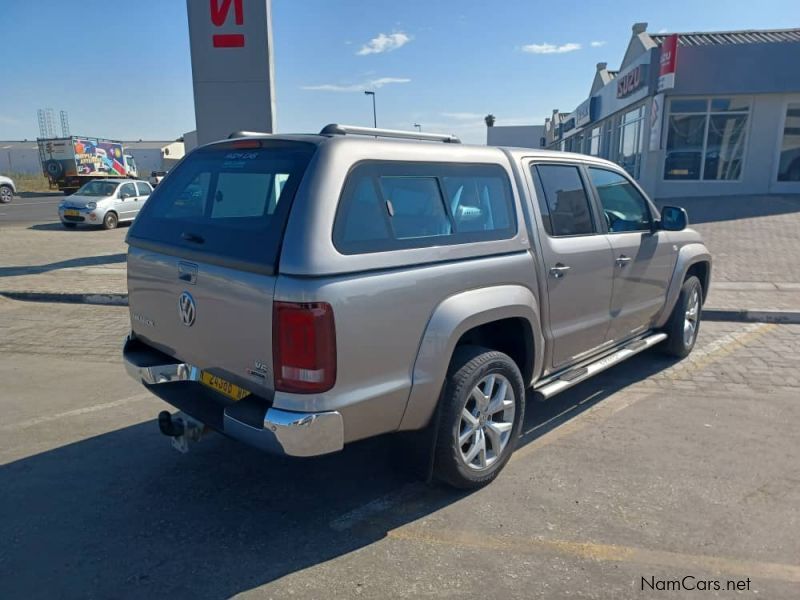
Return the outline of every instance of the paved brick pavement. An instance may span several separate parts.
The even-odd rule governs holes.
[[[127,248],[124,242],[127,227],[110,231],[91,229],[66,230],[58,224],[43,224],[30,227],[9,225],[0,229],[0,291],[21,291],[63,293],[126,293],[126,274],[125,255]]]
[[[19,302],[0,297],[0,353],[48,355],[56,357],[83,357],[91,362],[120,363],[122,341],[129,330],[129,315],[127,307],[95,306],[75,304]]]

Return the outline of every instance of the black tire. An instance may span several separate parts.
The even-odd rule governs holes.
[[[13,190],[10,186],[6,185],[0,185],[0,204],[6,204],[11,202],[14,194]]]
[[[477,346],[463,346],[457,349],[450,366],[442,395],[434,459],[434,476],[448,485],[462,489],[475,489],[486,485],[494,480],[508,461],[517,443],[524,418],[525,396],[525,387],[518,367],[510,357],[500,352]],[[513,393],[514,411],[512,424],[505,445],[488,466],[480,468],[470,466],[465,460],[463,448],[459,443],[459,436],[462,432],[462,410],[470,404],[472,392],[488,375],[501,375],[508,382]],[[488,456],[493,439],[482,434],[484,441],[484,456]],[[504,419],[507,413],[503,412],[499,419]],[[495,420],[490,416],[484,423]]]
[[[57,179],[63,174],[64,168],[62,164],[57,160],[52,159],[45,162],[45,170],[48,175],[53,179]]]
[[[116,213],[112,211],[108,211],[104,217],[102,225],[104,229],[108,230],[115,229],[118,225],[118,217]]]
[[[77,227],[77,224],[72,222],[63,222],[62,220],[62,226],[65,228],[69,229],[73,229]]]
[[[700,327],[703,300],[703,289],[699,280],[695,275],[686,278],[683,284],[677,301],[664,330],[668,336],[662,347],[663,351],[668,355],[679,358],[684,358],[690,354],[696,342]],[[693,333],[688,341],[684,332],[688,318],[687,310],[696,292],[697,296],[696,316]]]

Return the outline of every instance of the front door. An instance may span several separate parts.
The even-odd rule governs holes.
[[[607,225],[607,239],[613,251],[614,279],[610,310],[611,319],[606,337],[611,340],[620,340],[650,328],[652,320],[664,304],[667,287],[672,275],[677,255],[668,239],[669,232],[656,230],[653,226],[653,212],[649,202],[633,183],[621,173],[600,167],[589,167],[587,171],[595,191]]]
[[[117,206],[119,216],[119,220],[128,220],[134,218],[137,211],[137,191],[134,183],[130,182],[121,185],[118,192],[119,198],[119,202]]]
[[[552,351],[550,368],[557,369],[575,361],[603,344],[609,321],[609,309],[614,271],[614,258],[606,237],[599,226],[599,215],[594,211],[580,167],[574,164],[538,163],[530,166],[544,235],[540,235],[542,256],[545,267],[549,319],[547,325]]]

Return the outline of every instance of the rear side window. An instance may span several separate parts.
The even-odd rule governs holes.
[[[292,199],[315,149],[315,145],[299,142],[267,141],[238,141],[202,148],[187,156],[151,194],[130,232],[131,237],[208,254],[210,260],[216,257],[260,265],[274,266]]]
[[[136,182],[137,187],[139,196],[147,196],[152,192],[152,188],[147,183],[143,182]]]
[[[578,167],[569,165],[540,165],[533,167],[537,191],[537,196],[545,230],[551,236],[570,236],[591,234],[595,232],[589,198],[583,183]]]
[[[349,175],[338,207],[333,236],[336,249],[346,254],[364,253],[511,238],[516,234],[517,228],[512,191],[505,169],[497,165],[457,165],[446,163],[400,163],[373,161],[358,164]]]
[[[119,192],[119,198],[131,198],[137,196],[137,192],[134,183],[125,183],[120,187]]]

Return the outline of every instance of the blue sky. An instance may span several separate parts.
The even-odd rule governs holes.
[[[485,141],[484,115],[490,112],[497,116],[497,124],[541,124],[554,108],[570,111],[587,96],[597,61],[616,69],[622,59],[634,21],[647,21],[651,32],[800,27],[800,3],[795,0],[743,1],[647,0],[602,2],[511,0],[272,0],[278,132],[316,131],[328,122],[371,125],[371,100],[361,92],[367,86],[377,88],[378,126],[410,129],[416,121],[426,130],[454,132],[471,142]],[[0,50],[0,139],[32,139],[37,135],[36,108],[67,109],[73,133],[123,139],[171,139],[195,128],[185,0],[137,0],[129,2],[42,0],[0,0],[3,40]]]

